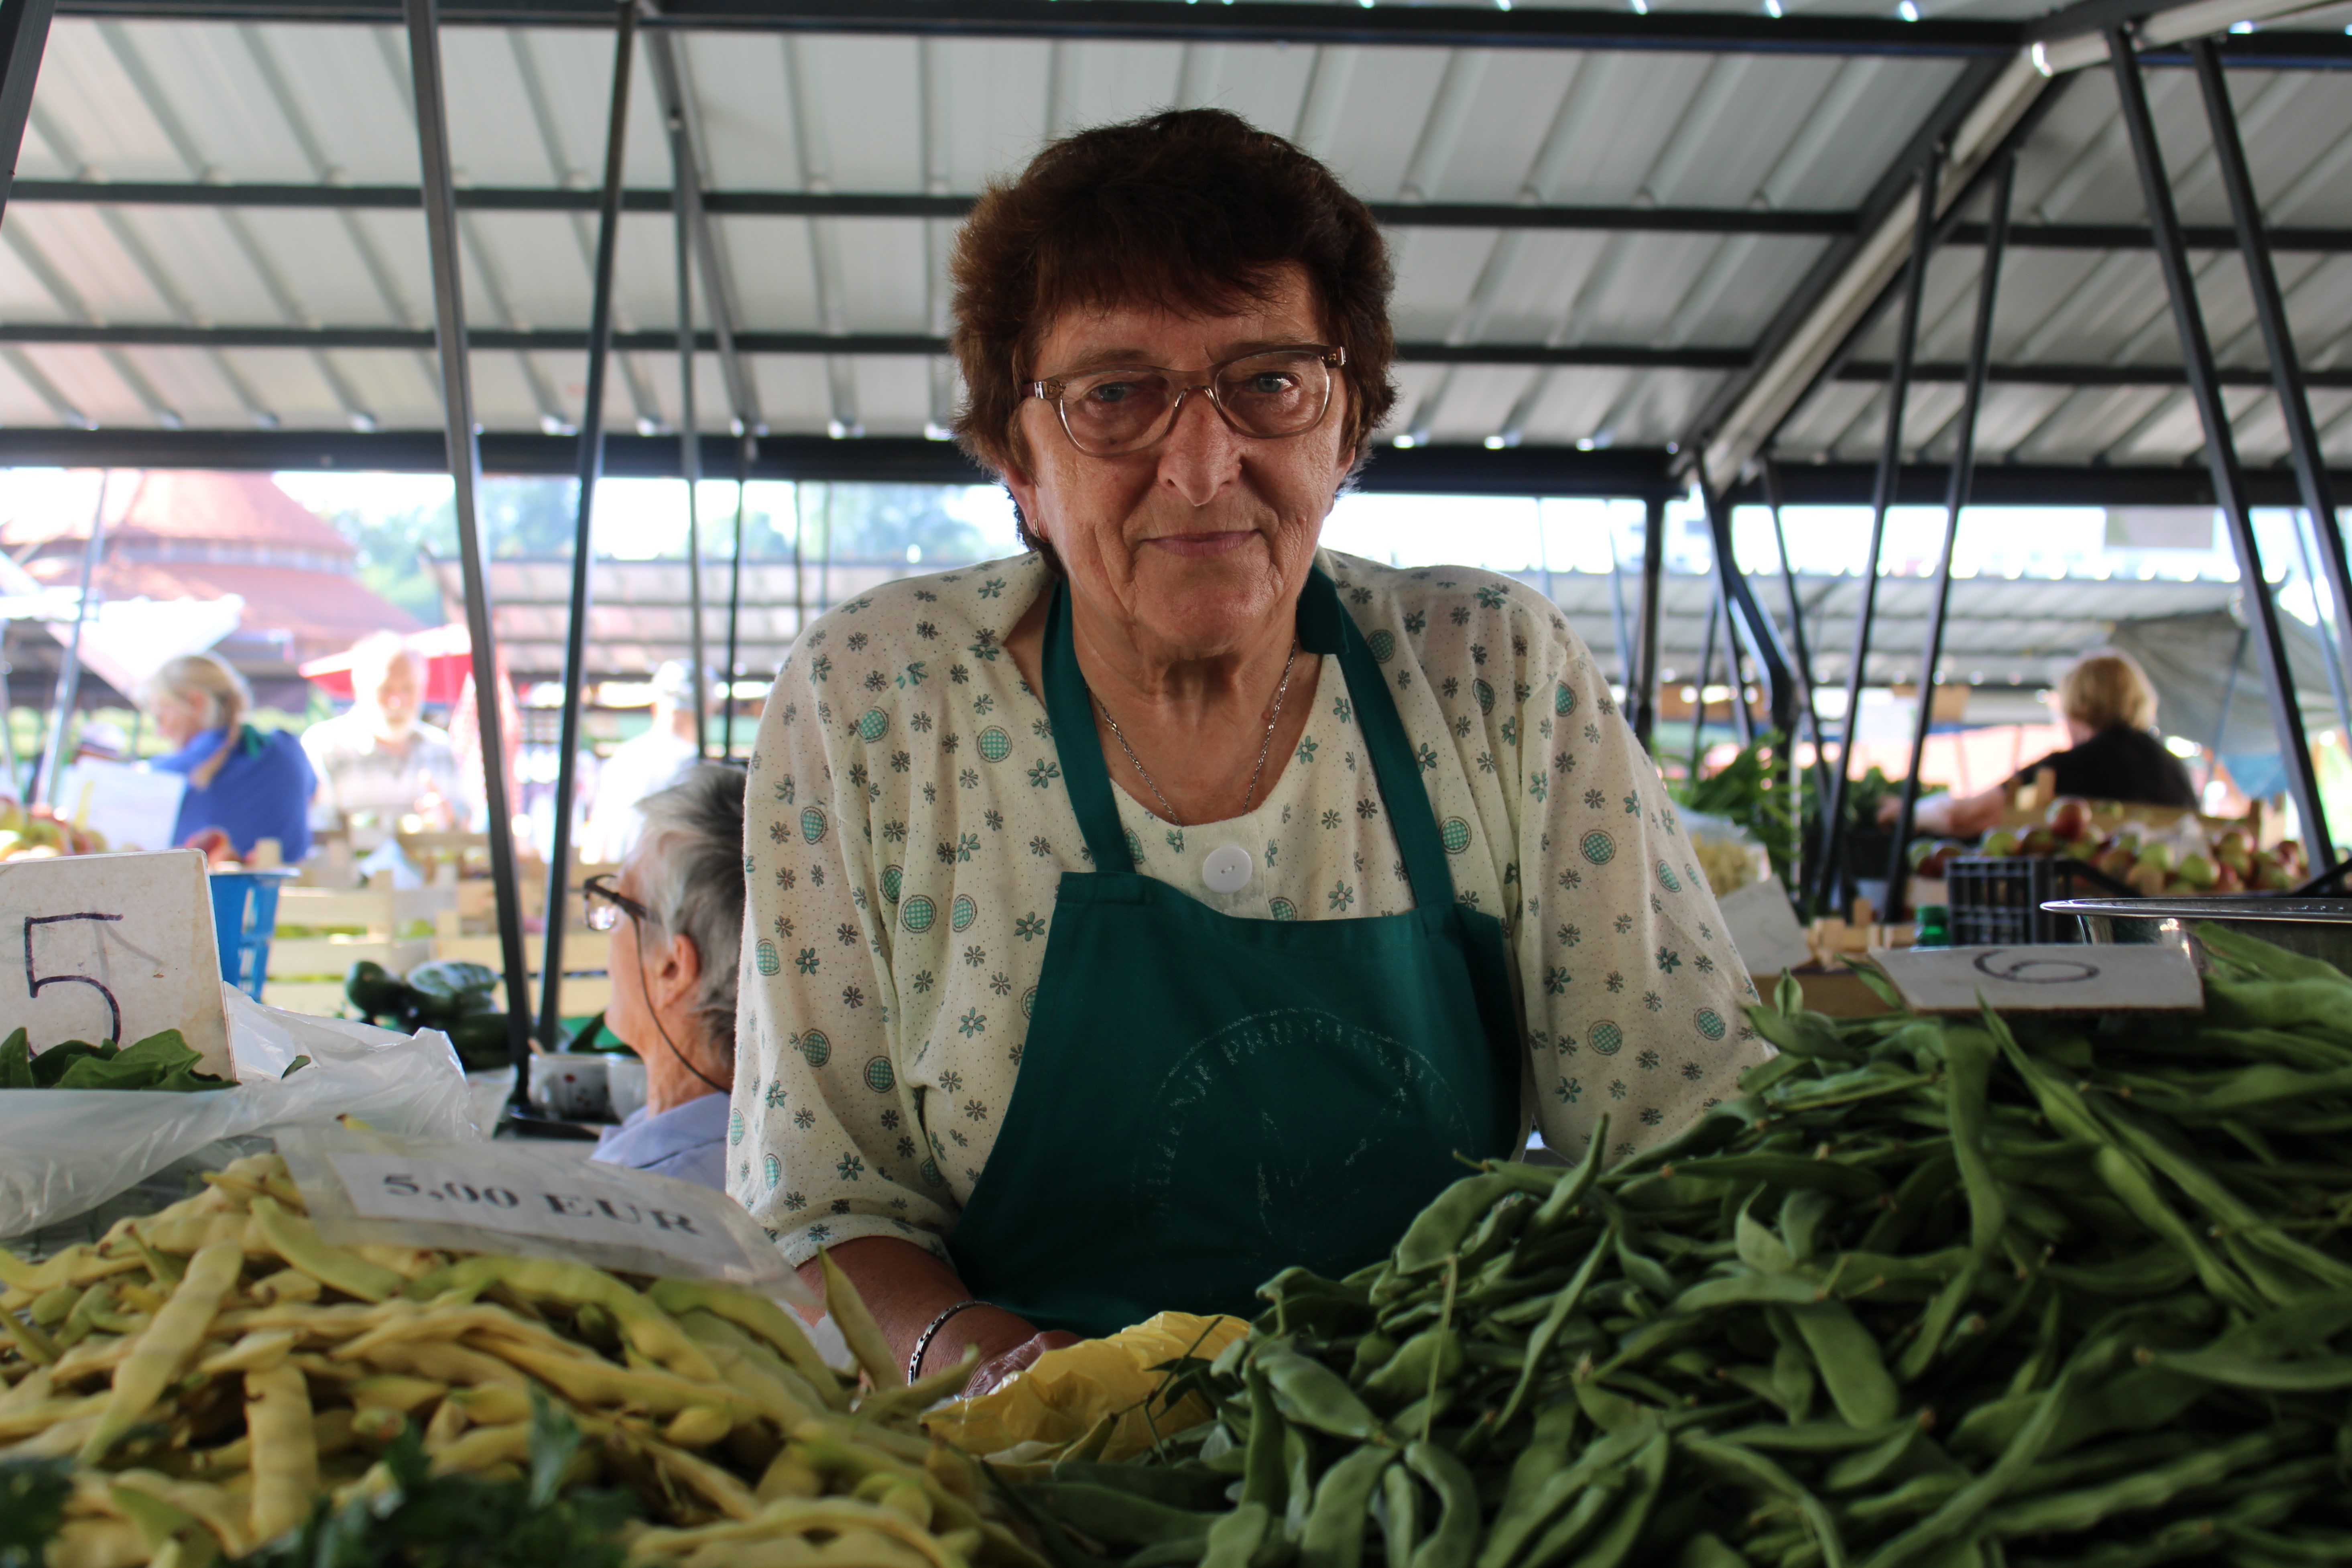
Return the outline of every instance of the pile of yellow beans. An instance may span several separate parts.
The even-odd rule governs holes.
[[[792,1313],[762,1296],[697,1279],[628,1279],[580,1263],[328,1243],[312,1224],[281,1159],[260,1154],[207,1176],[204,1193],[36,1265],[0,1252],[0,1460],[71,1460],[76,1487],[50,1568],[184,1567],[240,1556],[305,1524],[323,1498],[338,1505],[392,1485],[382,1454],[413,1428],[436,1470],[519,1479],[530,1470],[533,1397],[559,1404],[583,1435],[566,1485],[625,1486],[642,1498],[649,1521],[628,1527],[633,1563],[693,1568],[809,1563],[892,1568],[1043,1568],[1043,1560],[1012,1531],[973,1460],[920,1434],[922,1408],[961,1386],[962,1367],[908,1387],[845,1279],[833,1279],[828,1302],[867,1374],[860,1384],[824,1364]]]

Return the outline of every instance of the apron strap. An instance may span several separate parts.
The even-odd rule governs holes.
[[[1318,565],[1312,571],[1301,595],[1298,620],[1302,647],[1317,652],[1336,652],[1363,733],[1375,780],[1387,809],[1416,909],[1443,909],[1454,902],[1454,882],[1439,833],[1434,806],[1420,779],[1422,773],[1388,686],[1360,629],[1341,606],[1335,585]]]
[[[1434,814],[1396,706],[1362,632],[1345,611],[1331,579],[1317,565],[1303,586],[1297,607],[1297,632],[1302,650],[1320,655],[1337,654],[1366,744],[1377,787],[1385,804],[1417,909],[1444,908],[1453,902],[1454,886]],[[1114,798],[1095,721],[1094,705],[1075,653],[1068,586],[1057,577],[1044,636],[1042,668],[1044,695],[1065,784],[1097,871],[1131,874],[1135,868]]]
[[[1063,779],[1084,838],[1097,871],[1131,874],[1135,866],[1112,793],[1095,720],[1094,706],[1074,649],[1070,596],[1066,584],[1057,574],[1044,637],[1041,670],[1045,699]]]

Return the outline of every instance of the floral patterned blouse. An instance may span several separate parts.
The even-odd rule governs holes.
[[[780,673],[760,728],[746,799],[747,926],[728,1166],[730,1189],[799,1266],[825,1246],[871,1235],[898,1236],[939,1251],[982,1173],[1015,1089],[1062,874],[1087,864],[1044,707],[1003,650],[1003,639],[1052,580],[1034,554],[891,584],[838,607],[813,625]],[[1584,643],[1542,596],[1507,579],[1469,568],[1394,569],[1327,551],[1319,556],[1388,679],[1440,823],[1458,899],[1503,920],[1528,1052],[1523,1096],[1547,1145],[1578,1157],[1605,1110],[1616,1157],[1675,1132],[1766,1054],[1742,1012],[1755,994],[1654,768],[1633,738]],[[1139,868],[1234,917],[1333,921],[1402,911],[1412,900],[1337,657],[1325,657],[1307,731],[1265,800],[1250,814],[1210,826],[1173,826],[1114,789]],[[1238,892],[1218,894],[1202,882],[1203,857],[1227,843],[1249,849],[1256,868]]]

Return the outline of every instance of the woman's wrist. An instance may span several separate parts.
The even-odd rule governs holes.
[[[1037,1331],[1020,1316],[983,1301],[954,1312],[921,1347],[915,1374],[918,1378],[941,1372],[963,1360],[967,1346],[978,1345],[977,1361],[983,1363],[1030,1340]]]

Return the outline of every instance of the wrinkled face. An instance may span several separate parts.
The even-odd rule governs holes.
[[[639,953],[640,937],[634,916],[623,910],[610,933],[609,973],[612,992],[607,1007],[607,1026],[612,1036],[642,1051],[659,1038],[648,1005]],[[625,896],[644,901],[643,881],[634,856],[617,875],[614,886]]]
[[[360,700],[374,714],[378,732],[388,740],[404,740],[417,722],[424,688],[415,660],[398,657],[388,661],[373,683],[359,689]]]
[[[1006,477],[1031,528],[1054,544],[1082,606],[1127,630],[1137,645],[1175,658],[1205,658],[1233,649],[1293,603],[1307,575],[1322,522],[1354,455],[1343,446],[1347,390],[1337,376],[1322,422],[1299,436],[1273,439],[1245,437],[1228,425],[1198,390],[1186,397],[1168,435],[1157,446],[1109,458],[1086,455],[1072,443],[1051,403],[1033,397],[1021,405],[1029,470]],[[1061,377],[1112,367],[1159,366],[1179,372],[1178,381],[1202,379],[1209,365],[1264,348],[1327,342],[1327,332],[1305,276],[1294,268],[1266,300],[1232,315],[1201,319],[1147,305],[1066,311],[1054,321],[1023,374],[1025,380]]]

